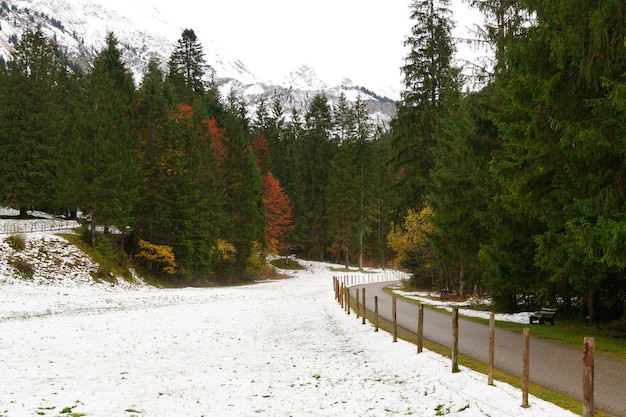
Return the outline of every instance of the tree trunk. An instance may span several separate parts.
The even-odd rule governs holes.
[[[591,289],[588,289],[588,299],[587,303],[589,323],[595,323],[596,321],[596,291]]]
[[[96,210],[94,209],[91,214],[91,222],[90,226],[91,236],[91,245],[94,249],[96,245]]]
[[[28,209],[25,207],[21,206],[19,210],[19,217],[22,218],[27,218],[28,216]]]
[[[464,265],[462,265],[460,266],[459,275],[459,295],[461,298],[464,297],[464,288],[463,290],[464,284]]]

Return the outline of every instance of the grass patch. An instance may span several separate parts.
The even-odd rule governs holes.
[[[115,236],[105,235],[98,235],[97,246],[94,248],[83,240],[80,234],[58,234],[71,244],[75,246],[91,258],[95,262],[99,265],[98,272],[91,274],[96,282],[107,282],[116,283],[116,277],[121,277],[128,282],[132,282],[132,275],[128,268],[129,262],[127,257],[115,242]]]
[[[295,260],[291,258],[286,257],[282,257],[277,259],[270,261],[270,264],[277,268],[287,270],[302,270],[307,269]]]
[[[5,239],[5,241],[10,247],[16,251],[22,251],[26,249],[26,240],[24,236],[22,235],[11,235]]]
[[[32,279],[34,275],[34,269],[33,265],[26,260],[16,257],[11,257],[7,262],[18,271],[19,276],[23,279]]]
[[[373,271],[362,269],[356,267],[352,269],[348,267],[332,267],[329,269],[333,272],[349,273],[358,272],[366,274],[370,273],[373,274],[379,273],[379,271]]]
[[[581,401],[554,392],[546,389],[538,385],[530,383],[529,386],[529,393],[538,398],[547,401],[572,412],[578,415],[582,415],[582,405]],[[487,373],[488,365],[475,359],[459,354],[458,359],[459,365],[483,374]],[[516,377],[498,369],[494,369],[494,380],[506,383],[521,390],[522,386],[522,382],[521,378]],[[451,349],[442,345],[423,339],[423,348],[449,358],[451,354]],[[416,335],[414,332],[397,325],[397,333],[398,339],[417,345]],[[379,316],[378,321],[379,329],[390,333],[390,344],[393,330],[393,324]],[[374,323],[374,312],[367,310],[365,316],[370,323]],[[613,417],[612,415],[598,411],[595,411],[594,417]],[[353,309],[356,308],[356,301],[351,297],[350,304]],[[418,303],[415,300],[407,299],[407,301]],[[520,329],[524,327],[528,327],[528,325],[520,325]],[[520,394],[520,406],[522,401]]]
[[[559,342],[567,346],[582,350],[584,337],[594,337],[596,353],[622,360],[626,360],[626,333],[621,326],[616,326],[609,323],[605,324],[592,324],[569,318],[561,317],[557,314],[555,318],[556,325],[542,325],[526,323],[518,323],[503,321],[496,321],[496,328],[522,333],[524,328],[531,328],[532,336]],[[385,292],[391,295],[395,295],[407,302],[419,305],[419,301],[394,294],[391,288],[385,288]],[[489,319],[463,316],[464,319],[488,325]],[[447,311],[425,303],[424,306],[450,315]]]

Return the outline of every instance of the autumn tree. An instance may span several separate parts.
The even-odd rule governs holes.
[[[264,176],[264,196],[263,200],[265,207],[265,240],[270,253],[283,253],[291,246],[284,239],[287,235],[294,227],[292,216],[292,205],[289,197],[283,190],[278,180],[276,180],[270,171]]]

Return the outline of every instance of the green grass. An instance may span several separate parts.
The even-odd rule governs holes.
[[[302,270],[307,269],[294,259],[283,257],[269,261],[272,265],[280,269],[289,270]]]
[[[538,385],[530,383],[529,386],[529,393],[538,398],[547,401],[572,412],[578,415],[582,415],[582,405],[581,401],[554,392],[546,389]],[[481,373],[486,374],[488,370],[488,365],[482,362],[461,354],[458,354],[458,361],[459,365]],[[522,389],[522,379],[509,374],[498,369],[494,369],[493,377],[495,381],[503,382],[519,389]],[[444,356],[450,357],[451,353],[450,348],[432,342],[424,338],[423,343],[423,348]],[[397,325],[397,338],[417,345],[417,342],[415,333]],[[378,321],[380,330],[385,331],[391,334],[393,330],[393,324],[379,316]],[[372,323],[374,322],[374,313],[368,310],[365,315],[366,319]],[[594,417],[615,417],[610,414],[596,411]],[[533,329],[537,327],[545,328],[546,333],[551,329],[555,328],[559,325],[557,320],[557,326],[545,326],[533,325]],[[518,324],[517,329],[521,332],[524,327],[529,327],[530,325]],[[502,322],[497,322],[497,327],[504,328],[513,323],[507,323],[501,327]],[[351,296],[351,306],[354,310],[356,306],[356,302]],[[582,347],[582,339],[580,339],[577,347]],[[405,299],[410,302],[419,303],[415,300]],[[488,320],[475,319],[487,323]],[[598,344],[596,339],[596,352]],[[520,394],[520,407],[522,399]],[[389,293],[392,290],[386,289]],[[429,307],[425,303],[424,307]]]
[[[556,325],[553,326],[549,324],[543,325],[524,323],[525,324],[502,321],[496,321],[496,328],[522,333],[524,328],[530,328],[532,336],[560,342],[570,347],[582,349],[585,336],[595,338],[595,352],[601,354],[621,360],[626,360],[626,332],[615,328],[607,324],[591,324],[568,318],[559,317],[558,311],[555,320]],[[470,317],[464,317],[462,318],[484,324],[488,324],[489,320],[480,318]],[[419,301],[405,297],[397,296],[404,300],[419,305]],[[436,309],[441,312],[446,312],[442,310],[424,303],[424,307]],[[393,292],[389,287],[384,290],[391,295]]]

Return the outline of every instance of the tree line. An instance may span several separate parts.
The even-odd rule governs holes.
[[[153,59],[138,85],[124,62],[116,36],[111,32],[89,68],[80,68],[66,61],[55,42],[38,28],[25,30],[7,63],[0,71],[0,203],[20,210],[20,216],[27,216],[29,210],[38,209],[74,216],[80,211],[85,219],[85,238],[95,249],[126,253],[152,271],[174,280],[192,281],[209,277],[224,280],[252,276],[267,254],[299,254],[311,258],[382,265],[390,255],[386,245],[389,141],[387,136],[371,124],[364,100],[349,101],[342,95],[334,104],[321,92],[302,113],[282,107],[279,101],[261,103],[252,119],[244,102],[234,94],[222,98],[211,67],[204,61],[204,51],[193,30],[184,30],[166,64]]]
[[[413,25],[405,40],[404,86],[389,133],[370,125],[363,101],[331,100],[318,93],[305,110],[285,109],[279,101],[261,102],[253,119],[238,96],[221,97],[194,31],[185,29],[165,67],[153,60],[137,88],[123,62],[113,33],[88,70],[71,67],[39,30],[25,32],[0,77],[0,200],[25,212],[34,207],[60,211],[80,210],[89,215],[91,244],[103,239],[94,226],[120,231],[124,248],[157,269],[188,278],[244,276],[267,253],[292,253],[354,265],[399,265],[412,273],[414,285],[461,294],[488,294],[502,312],[558,304],[560,312],[592,321],[623,319],[626,287],[625,150],[626,4],[618,0],[567,3],[548,0],[467,0],[485,19],[474,28],[474,46],[492,51],[488,58],[462,66],[454,59],[458,40],[451,36],[454,25],[449,0],[413,0],[410,9]]]
[[[393,233],[393,242],[404,265],[412,270],[417,285],[431,285],[432,281],[459,292],[486,291],[503,311],[557,304],[560,310],[590,321],[623,319],[626,296],[626,141],[626,3],[617,0],[577,2],[556,2],[552,0],[469,0],[465,2],[481,12],[484,20],[474,28],[473,45],[489,49],[492,58],[476,62],[472,79],[480,87],[468,89],[466,71],[453,60],[457,40],[450,35],[454,24],[448,0],[414,0],[410,8],[414,25],[405,43],[409,51],[402,69],[405,87],[393,125],[392,144],[403,199],[400,206],[404,216]]]

